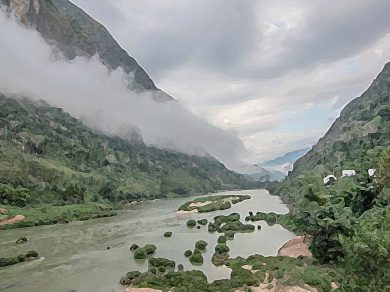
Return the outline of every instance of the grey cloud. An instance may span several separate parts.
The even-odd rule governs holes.
[[[204,0],[196,1],[181,1],[159,2],[148,0],[140,2],[128,2],[124,1],[110,2],[103,0],[95,1],[73,0],[107,25],[124,46],[146,69],[157,81],[170,71],[185,67],[201,68],[235,77],[252,79],[265,78],[275,78],[286,74],[291,70],[302,70],[326,62],[331,62],[358,53],[366,46],[382,37],[390,28],[390,19],[387,14],[390,9],[390,2],[385,0],[361,1],[363,0],[330,2],[318,1],[245,1],[225,0],[211,1]],[[264,51],[258,48],[264,40],[264,24],[261,25],[263,16],[262,11],[272,7],[284,8],[288,6],[296,6],[302,10],[302,19],[297,30],[290,31],[279,45],[283,48],[281,54],[272,59],[243,65],[248,56],[253,55],[267,56],[272,47]],[[109,6],[122,11],[122,23],[111,13],[100,13],[101,10]],[[274,23],[280,23],[280,19],[275,18]]]

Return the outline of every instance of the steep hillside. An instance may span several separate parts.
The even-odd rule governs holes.
[[[28,100],[18,101],[0,95],[0,204],[23,207],[28,205],[35,206],[40,204],[65,205],[89,202],[103,202],[115,205],[120,205],[145,198],[149,199],[209,192],[224,189],[243,188],[247,182],[243,176],[230,171],[222,164],[213,158],[192,156],[145,146],[142,141],[132,142],[94,132],[59,108],[54,108],[42,103],[38,105]]]
[[[155,93],[156,98],[164,100],[171,100],[171,97],[157,88],[151,79],[141,66],[124,50],[120,46],[104,26],[97,22],[86,13],[68,0],[0,0],[0,2],[10,7],[13,12],[20,21],[26,25],[35,28],[49,43],[54,45],[61,50],[68,59],[72,59],[78,56],[86,56],[91,57],[98,53],[102,62],[110,69],[116,69],[120,66],[127,73],[133,73],[135,82],[129,83],[129,88],[137,90],[149,90]]]
[[[274,194],[280,195],[284,201],[290,205],[291,213],[277,220],[280,224],[285,224],[298,233],[310,234],[313,238],[310,248],[314,256],[322,263],[330,264],[342,276],[337,281],[341,283],[343,291],[354,291],[358,289],[366,291],[384,291],[390,282],[390,266],[388,261],[390,253],[390,63],[388,63],[365,93],[348,104],[323,138],[304,156],[295,163],[293,171],[280,183],[269,183],[268,188]],[[355,170],[355,175],[345,177],[341,175],[342,170]],[[324,177],[333,174],[336,179],[324,184]],[[368,169],[376,169],[375,173],[369,174]]]
[[[342,169],[354,169],[358,165],[363,164],[365,169],[373,168],[377,162],[378,153],[390,143],[390,63],[386,63],[382,71],[367,90],[359,97],[351,101],[342,111],[340,115],[328,131],[309,152],[295,163],[291,176],[294,177],[306,171],[311,170],[317,167],[318,171],[329,174],[332,173],[340,174]]]

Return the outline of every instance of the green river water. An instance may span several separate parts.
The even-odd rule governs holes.
[[[117,292],[126,290],[119,284],[120,277],[130,270],[147,271],[147,261],[135,261],[129,248],[132,243],[142,244],[151,243],[157,245],[156,257],[166,257],[184,265],[185,270],[197,269],[203,271],[211,281],[230,277],[230,269],[226,267],[216,267],[210,262],[219,233],[210,234],[207,230],[207,225],[199,229],[190,229],[186,227],[186,221],[191,218],[197,220],[203,218],[210,220],[217,215],[236,212],[240,214],[242,221],[249,211],[284,213],[289,211],[277,196],[272,196],[265,190],[248,190],[246,191],[230,191],[217,194],[250,194],[252,198],[232,206],[229,210],[198,214],[175,215],[177,208],[192,198],[148,201],[134,206],[127,210],[119,212],[118,216],[71,223],[9,230],[0,230],[0,257],[14,256],[30,250],[36,250],[42,258],[38,260],[0,268],[0,291],[19,292],[23,291],[62,292],[76,291],[81,292]],[[227,243],[230,249],[230,257],[240,256],[245,257],[256,253],[268,256],[275,255],[282,244],[292,238],[294,234],[279,225],[268,226],[267,222],[259,221],[262,228],[251,233],[236,234],[235,239]],[[204,265],[194,267],[183,254],[186,249],[193,250],[195,242],[201,239],[209,243],[204,256]],[[15,241],[21,236],[26,236],[29,240],[28,244],[16,245]],[[164,231],[172,231],[174,235],[170,238],[163,238]]]

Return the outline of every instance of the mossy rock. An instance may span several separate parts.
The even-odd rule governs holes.
[[[208,220],[206,219],[201,219],[196,222],[201,225],[206,225],[208,222]]]
[[[262,229],[261,225],[257,225],[257,229],[260,230]]]
[[[217,266],[226,265],[228,262],[229,258],[229,254],[227,253],[221,253],[215,252],[213,255],[211,260],[214,265]]]
[[[203,251],[204,250],[205,250],[208,244],[207,242],[203,240],[200,240],[196,242],[195,245],[196,248]]]
[[[220,243],[226,243],[227,239],[225,235],[221,235],[220,237],[219,235],[217,242]]]
[[[0,267],[3,267],[16,264],[20,262],[18,258],[19,257],[13,257],[9,258],[0,258]]]
[[[184,267],[183,264],[178,264],[178,271],[184,271]]]
[[[188,220],[186,224],[187,224],[187,227],[192,228],[196,226],[196,221],[191,219],[189,220]]]
[[[132,284],[134,280],[138,279],[142,274],[138,271],[131,271],[126,274],[126,276],[125,276],[120,279],[120,284],[123,285],[128,285]]]
[[[154,254],[157,248],[154,244],[146,244],[144,247],[145,253],[149,255],[153,254],[153,252]]]
[[[194,253],[189,259],[192,264],[199,265],[203,264],[204,259],[203,258],[202,254],[198,253]]]
[[[139,248],[135,250],[134,255],[134,259],[144,259],[148,256],[147,255],[145,251],[144,248]]]
[[[233,240],[235,236],[235,232],[233,231],[225,231],[224,233],[227,240]]]
[[[193,253],[191,250],[187,250],[184,252],[184,256],[186,257],[190,257]]]
[[[216,230],[217,232],[217,225],[214,223],[210,222],[208,225],[208,231],[211,233],[215,232]]]
[[[215,251],[220,254],[224,253],[228,253],[230,250],[230,248],[224,243],[220,243],[215,247]]]
[[[29,260],[33,258],[38,258],[39,255],[38,254],[36,251],[29,251],[25,254],[25,258],[28,260]]]
[[[165,232],[164,235],[164,237],[168,238],[172,236],[172,232]]]
[[[140,247],[138,245],[134,243],[134,245],[133,243],[130,247],[130,251],[134,251],[138,249]]]
[[[25,237],[20,237],[18,238],[20,239],[16,240],[16,244],[23,244],[28,242],[28,239]]]
[[[153,267],[158,268],[163,267],[167,269],[170,268],[170,269],[174,269],[176,265],[175,261],[164,258],[157,258],[153,257],[148,260],[149,265]]]

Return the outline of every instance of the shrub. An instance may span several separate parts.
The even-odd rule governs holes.
[[[194,253],[189,259],[192,264],[196,264],[198,265],[203,264],[203,256],[199,253]]]
[[[227,239],[226,240],[226,236],[222,235],[220,237],[219,235],[217,242],[220,243],[226,243]]]
[[[172,260],[171,260],[164,258],[155,258],[153,257],[148,260],[149,265],[153,267],[159,268],[160,267],[169,268],[173,268],[174,270],[176,263]]]
[[[145,259],[147,255],[144,249],[143,248],[139,248],[135,250],[134,255],[134,259]]]
[[[195,247],[200,250],[205,250],[208,244],[206,241],[200,240],[195,243]]]
[[[191,219],[192,220],[188,220],[187,223],[187,227],[192,228],[196,226],[196,221]]]
[[[217,229],[217,225],[213,223],[210,222],[208,225],[208,231],[211,232],[211,233],[216,231]]]
[[[149,255],[154,253],[156,250],[157,249],[155,245],[151,244],[146,244],[144,248],[144,249],[146,253],[147,254]]]
[[[215,251],[220,254],[229,252],[230,250],[228,246],[224,243],[220,243],[215,247]]]
[[[207,219],[200,219],[202,220],[198,220],[197,223],[201,225],[205,225],[209,222],[208,221]]]

